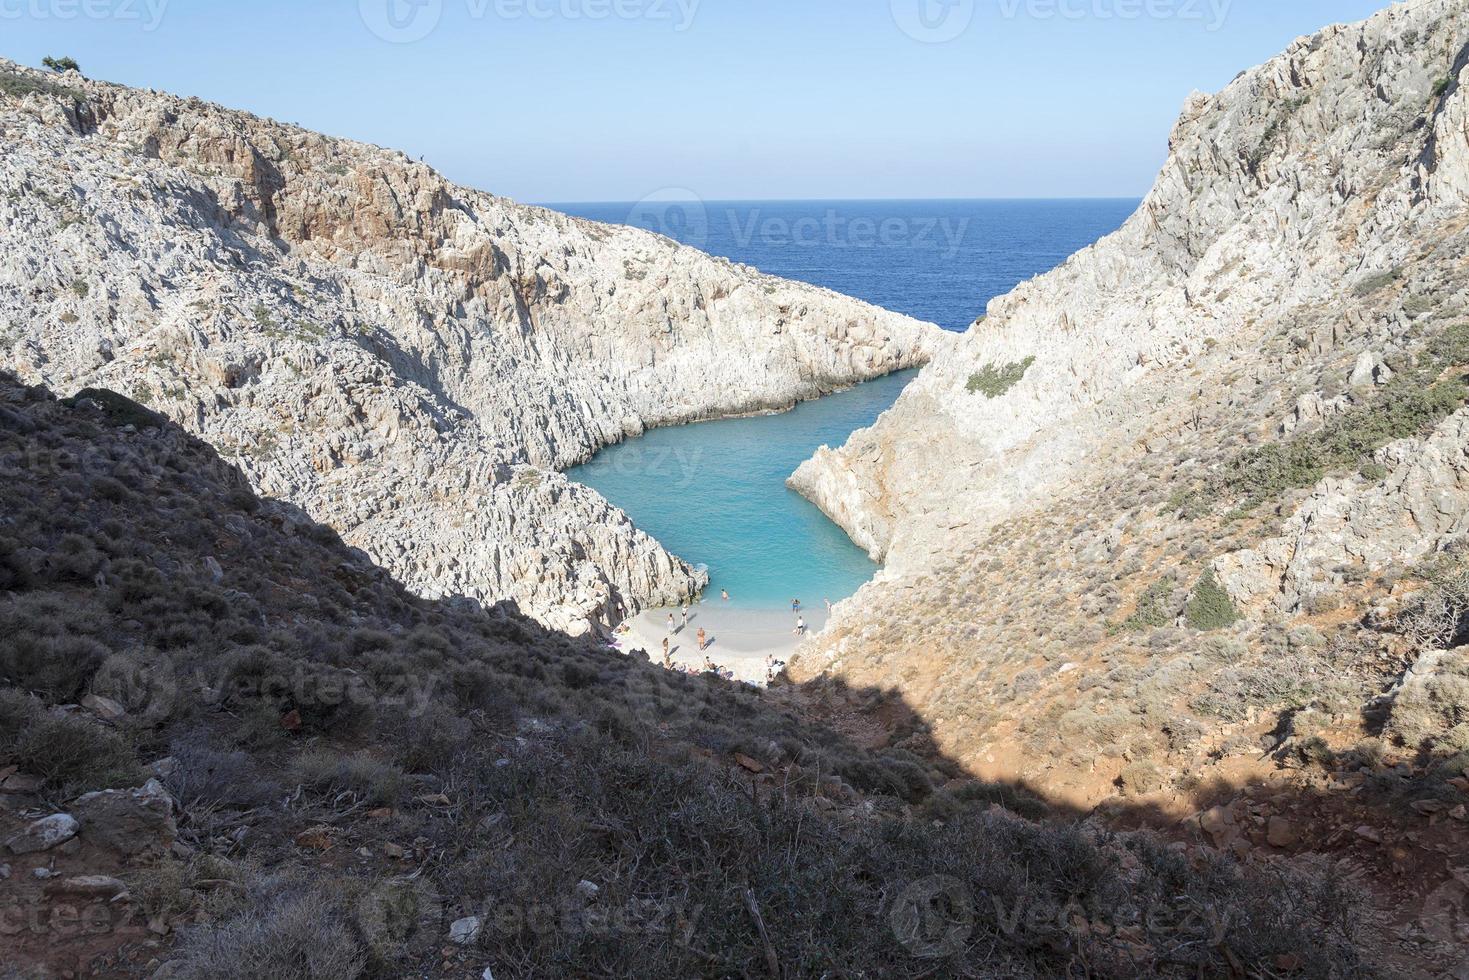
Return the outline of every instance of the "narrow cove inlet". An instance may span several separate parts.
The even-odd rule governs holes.
[[[621,643],[661,658],[663,637],[669,636],[671,656],[678,662],[702,667],[705,654],[743,679],[763,680],[768,656],[783,658],[798,638],[793,632],[799,614],[811,632],[825,625],[825,603],[850,597],[879,567],[812,503],[784,485],[788,476],[821,445],[840,445],[855,430],[872,424],[917,372],[903,371],[800,405],[786,412],[656,429],[599,452],[591,461],[567,471],[567,477],[597,490],[673,553],[708,570],[711,582],[702,602],[692,606],[687,630],[675,610],[676,631],[669,635],[666,610],[653,610],[633,619]],[[698,651],[697,630],[704,629],[708,650]],[[792,611],[792,600],[802,603],[799,612]]]
[[[916,374],[907,370],[804,404],[784,413],[658,429],[604,450],[566,476],[598,491],[673,553],[708,570],[711,584],[683,627],[681,611],[675,611],[675,632],[668,632],[667,610],[652,610],[632,619],[618,641],[623,649],[644,649],[660,660],[665,637],[673,663],[701,669],[707,660],[745,680],[764,681],[770,657],[783,661],[797,644],[792,599],[798,599],[808,633],[825,626],[825,602],[847,599],[876,573],[879,567],[815,506],[784,485],[791,473],[821,445],[841,446],[853,431],[871,425]],[[644,227],[770,273],[831,289],[959,332],[969,326],[991,298],[1044,271],[1118,227],[1137,205],[1136,200],[707,202],[676,196],[633,203],[557,204],[556,209],[582,218]],[[698,650],[698,630],[703,628],[709,649]]]
[[[731,609],[789,609],[793,597],[810,607],[849,596],[875,573],[877,565],[813,504],[785,486],[785,480],[819,445],[841,445],[853,431],[871,424],[891,404],[916,372],[904,371],[802,404],[784,413],[711,421],[658,429],[602,450],[592,460],[567,472],[568,478],[592,487],[627,512],[636,524],[686,561],[709,568],[711,597],[727,589]]]

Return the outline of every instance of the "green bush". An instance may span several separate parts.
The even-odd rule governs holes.
[[[1316,431],[1248,450],[1227,463],[1218,482],[1220,490],[1252,507],[1290,490],[1312,486],[1331,471],[1356,467],[1370,474],[1377,472],[1370,456],[1386,444],[1406,437],[1422,435],[1469,401],[1469,387],[1461,374],[1438,380],[1448,368],[1469,364],[1469,325],[1455,325],[1426,345],[1417,368],[1394,377],[1368,405],[1339,414]]]
[[[1004,394],[1020,382],[1035,360],[1034,356],[1030,356],[1018,362],[1011,362],[998,366],[991,364],[986,366],[979,372],[971,374],[966,385],[966,390],[971,393],[980,393],[991,399]]]
[[[43,66],[55,72],[76,71],[80,72],[79,64],[72,58],[68,56],[58,58],[49,56],[45,56],[42,61]]]
[[[1394,269],[1386,272],[1370,275],[1359,281],[1353,289],[1354,294],[1358,297],[1365,297],[1382,289],[1397,281],[1401,275],[1401,269]]]
[[[1224,628],[1234,624],[1240,617],[1228,594],[1217,581],[1211,568],[1201,577],[1185,607],[1186,621],[1191,628],[1205,632]]]
[[[1174,621],[1176,611],[1172,605],[1172,594],[1177,582],[1170,576],[1166,576],[1151,584],[1139,599],[1135,611],[1122,624],[1122,628],[1131,631],[1140,631],[1145,629],[1165,627]]]

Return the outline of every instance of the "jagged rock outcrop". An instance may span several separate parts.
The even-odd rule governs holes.
[[[1342,580],[1342,562],[1356,565],[1353,581],[1386,562],[1408,562],[1466,530],[1463,412],[1383,449],[1359,476],[1333,470],[1280,496],[1244,489],[1239,460],[1252,451],[1308,436],[1348,409],[1367,412],[1446,327],[1469,310],[1465,203],[1469,200],[1469,4],[1461,0],[1410,0],[1359,24],[1329,27],[1237,78],[1217,95],[1192,94],[1171,136],[1168,159],[1147,199],[1119,231],[992,303],[952,351],[937,356],[876,424],[804,463],[789,480],[887,566],[807,647],[791,671],[799,679],[830,672],[858,684],[897,684],[933,719],[945,747],[983,764],[989,738],[1040,745],[1067,725],[1031,716],[1085,696],[1099,703],[1077,726],[1113,717],[1095,687],[1127,664],[1148,664],[1129,680],[1161,670],[1157,652],[1187,647],[1185,599],[1213,560],[1238,602],[1273,593],[1291,610],[1316,584]],[[1201,674],[1183,658],[1165,684],[1161,672],[1137,696],[1157,696],[1158,732]],[[1128,646],[1138,630],[1158,630],[1150,650]],[[1120,720],[1097,744],[1119,745]]]
[[[3,62],[0,79],[0,365],[61,390],[111,388],[144,401],[232,456],[261,491],[297,502],[426,595],[513,599],[549,625],[576,630],[591,618],[687,594],[700,579],[598,496],[552,472],[646,427],[776,408],[928,359],[939,330],[818,288],[782,281],[641,231],[581,221],[454,185],[400,153],[320,135],[201,102],[65,76],[46,76]]]
[[[1379,451],[1376,462],[1388,472],[1384,480],[1367,479],[1357,473],[1323,480],[1285,523],[1282,534],[1271,537],[1254,547],[1223,555],[1213,563],[1223,585],[1242,603],[1268,601],[1284,612],[1297,612],[1315,596],[1324,594],[1345,583],[1344,569],[1380,570],[1393,564],[1406,565],[1469,534],[1469,409],[1456,413],[1439,425],[1429,437],[1400,440]]]

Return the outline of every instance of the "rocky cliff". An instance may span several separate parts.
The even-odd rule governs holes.
[[[793,672],[899,686],[935,721],[945,747],[978,766],[1078,770],[1105,787],[1132,760],[1167,757],[1174,766],[1247,734],[1269,709],[1308,707],[1335,718],[1325,683],[1350,677],[1363,698],[1404,662],[1384,636],[1338,629],[1348,608],[1398,602],[1394,582],[1466,531],[1464,340],[1469,169],[1469,5],[1461,0],[1412,0],[1356,25],[1327,27],[1212,95],[1192,94],[1170,138],[1170,154],[1150,194],[1121,230],[992,303],[955,348],[932,362],[877,424],[803,464],[790,481],[888,565],[807,648]],[[1309,628],[1335,651],[1372,649],[1346,668],[1284,641],[1293,623]],[[1282,670],[1287,648],[1304,677],[1265,692],[1239,684],[1244,672]],[[1200,659],[1228,638],[1228,657]]]
[[[67,393],[91,385],[123,391],[192,429],[237,462],[260,490],[303,507],[425,595],[515,600],[544,622],[564,629],[689,593],[700,578],[598,496],[553,472],[646,427],[776,408],[928,359],[939,330],[824,290],[772,278],[638,230],[585,222],[454,185],[400,153],[324,136],[198,101],[0,64],[0,365]]]

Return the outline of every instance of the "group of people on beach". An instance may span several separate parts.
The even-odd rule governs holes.
[[[713,640],[702,626],[697,630],[696,637],[699,652],[704,654],[702,668],[687,664],[674,663],[671,641],[674,636],[688,628],[691,616],[689,602],[684,602],[676,613],[672,609],[667,613],[666,620],[667,633],[662,640],[662,666],[666,669],[692,674],[711,673],[734,680],[733,670],[716,665],[707,652]],[[791,598],[791,609],[796,621],[792,633],[799,637],[804,637],[807,629],[800,598]],[[773,653],[766,655],[766,682],[770,684],[785,666],[785,662],[777,659]],[[720,589],[721,601],[731,601],[728,589]],[[832,608],[831,600],[823,598],[823,602],[829,616]],[[629,629],[625,623],[617,632],[620,636],[629,633]]]

